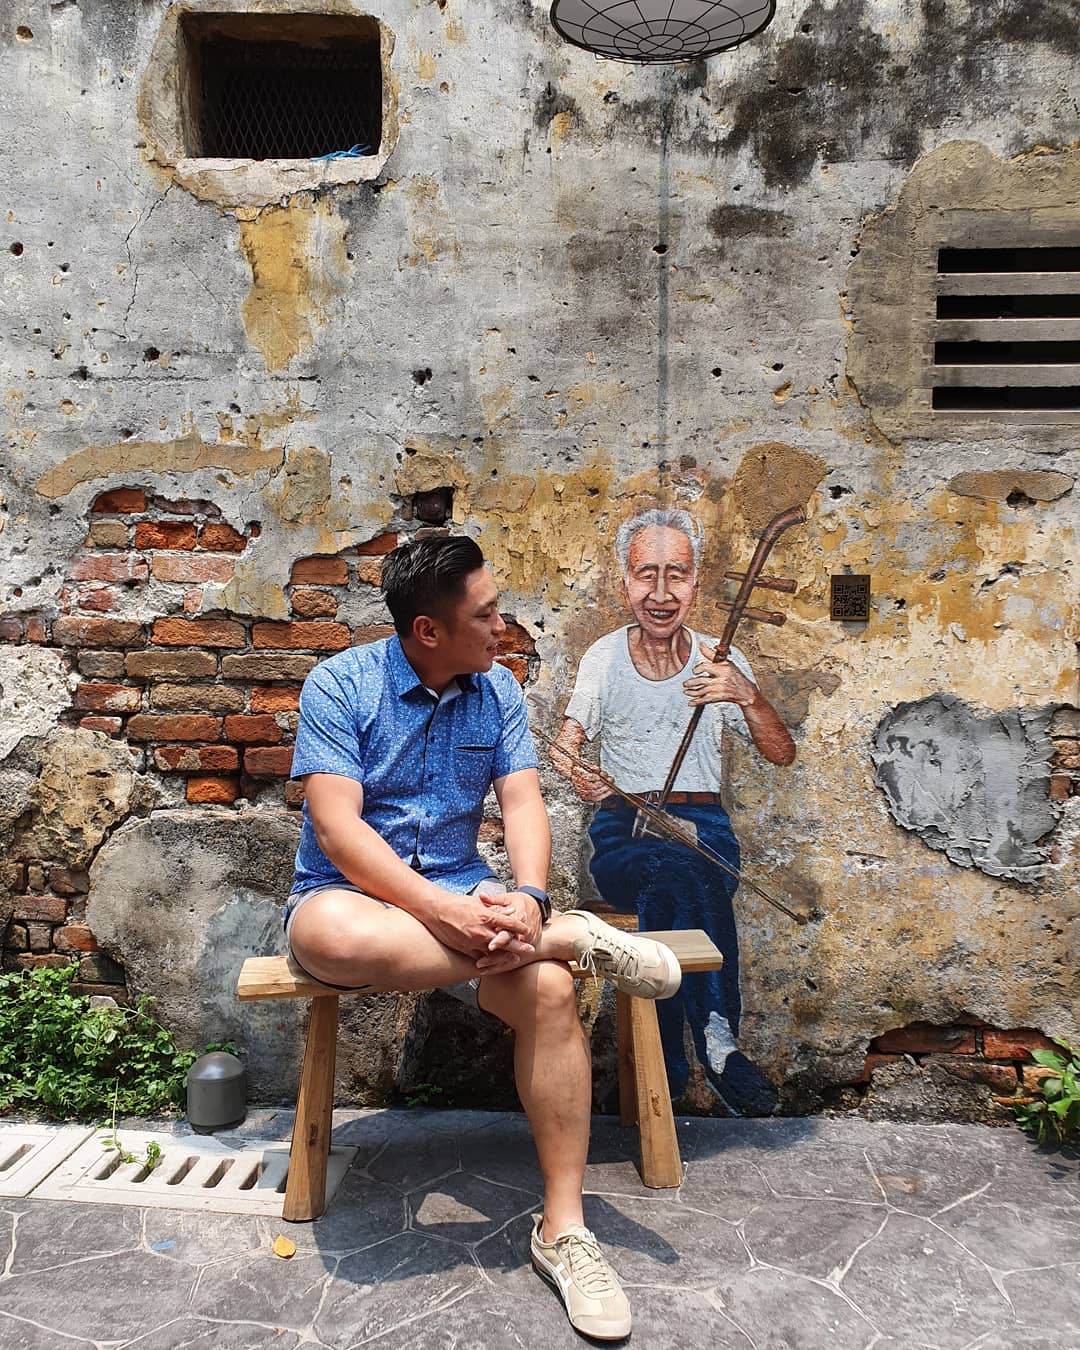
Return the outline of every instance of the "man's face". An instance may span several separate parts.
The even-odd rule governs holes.
[[[623,586],[628,606],[646,636],[659,640],[669,639],[683,626],[695,598],[696,586],[691,541],[681,530],[664,527],[651,527],[639,531],[632,539]]]
[[[506,631],[506,625],[497,609],[498,591],[488,569],[481,567],[468,575],[464,594],[453,611],[449,613],[441,626],[440,654],[457,674],[483,673],[490,669],[497,651],[498,638]]]

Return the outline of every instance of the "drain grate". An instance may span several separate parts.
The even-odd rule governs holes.
[[[143,1158],[148,1144],[155,1138],[161,1147],[160,1161],[152,1171],[141,1163],[123,1163],[115,1151],[104,1150],[100,1134],[86,1140],[35,1189],[34,1197],[82,1202],[281,1216],[289,1164],[288,1146],[276,1141],[246,1140],[240,1145],[229,1145],[211,1136],[179,1137],[125,1130],[119,1135],[125,1151]],[[331,1148],[328,1165],[326,1199],[332,1198],[355,1156],[356,1148]]]
[[[80,1126],[61,1127],[45,1125],[0,1123],[0,1197],[25,1197],[93,1133],[92,1127]]]

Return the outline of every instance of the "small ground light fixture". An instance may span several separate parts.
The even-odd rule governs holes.
[[[629,0],[553,0],[549,17],[560,37],[604,59],[646,64],[661,64],[703,59],[739,45],[763,31],[774,18],[776,0]]]

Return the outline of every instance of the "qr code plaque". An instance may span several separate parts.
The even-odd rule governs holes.
[[[870,575],[833,575],[831,579],[830,598],[830,615],[833,620],[856,622],[867,622],[870,617]]]

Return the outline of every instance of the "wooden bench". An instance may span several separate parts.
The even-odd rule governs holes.
[[[324,1213],[327,1164],[330,1149],[339,997],[346,996],[309,978],[287,956],[246,958],[238,979],[237,994],[241,1000],[308,998],[312,1001],[291,1149],[283,1217],[292,1221],[310,1221]],[[677,1187],[681,1183],[682,1169],[654,1001],[617,994],[617,1043],[620,1120],[623,1125],[639,1125],[641,1179],[650,1187]],[[703,930],[644,933],[672,947],[685,974],[721,969],[723,957]]]

